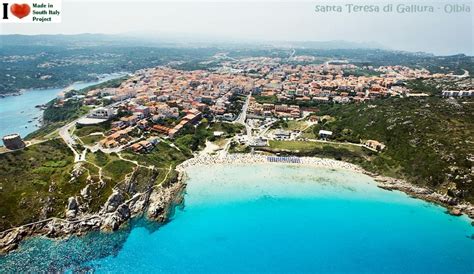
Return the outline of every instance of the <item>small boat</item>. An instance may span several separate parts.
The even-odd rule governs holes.
[[[30,120],[27,122],[30,123],[34,121]]]

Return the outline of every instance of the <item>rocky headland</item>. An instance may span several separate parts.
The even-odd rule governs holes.
[[[166,222],[172,213],[175,206],[182,202],[185,185],[183,173],[178,173],[178,177],[163,184],[150,186],[146,191],[135,193],[130,199],[124,198],[131,193],[125,193],[121,189],[116,188],[98,212],[94,214],[81,213],[81,198],[87,197],[88,190],[84,189],[81,193],[81,197],[70,197],[65,208],[65,219],[53,217],[20,226],[15,228],[9,229],[0,233],[0,254],[9,252],[17,248],[20,242],[27,237],[36,236],[44,236],[50,238],[64,238],[73,235],[82,235],[90,231],[98,231],[109,232],[117,230],[131,218],[145,216],[160,223]]]
[[[98,212],[94,214],[82,213],[81,198],[87,197],[89,191],[87,188],[80,192],[82,197],[70,197],[65,208],[65,219],[59,218],[50,218],[27,224],[1,232],[0,237],[0,253],[6,253],[17,248],[19,243],[25,238],[33,236],[45,236],[51,238],[62,238],[74,235],[82,235],[90,231],[97,230],[108,232],[117,230],[130,219],[143,216],[161,223],[165,223],[173,213],[175,206],[183,203],[186,184],[186,169],[193,166],[212,166],[224,164],[260,164],[264,163],[306,165],[334,169],[342,169],[366,174],[374,178],[378,187],[388,190],[396,190],[404,192],[413,197],[432,202],[446,207],[449,213],[457,216],[465,214],[474,220],[474,206],[468,203],[430,189],[412,185],[405,181],[368,172],[354,164],[336,160],[312,157],[280,157],[255,154],[238,154],[210,155],[204,154],[187,160],[176,167],[178,174],[177,178],[170,180],[158,185],[149,185],[147,191],[131,193],[124,192],[121,188],[116,188]],[[134,184],[132,175],[127,182],[127,190]]]

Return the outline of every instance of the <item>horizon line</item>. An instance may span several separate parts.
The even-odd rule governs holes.
[[[184,37],[189,34],[183,33],[172,34],[170,33],[164,33],[158,34],[149,38],[142,36],[147,33],[134,34],[124,33],[102,33],[83,32],[79,33],[57,33],[53,34],[49,33],[27,34],[19,33],[0,33],[0,36],[49,36],[73,36],[94,35],[123,37],[134,38],[140,38],[150,42],[158,42],[153,40],[162,38],[163,40],[159,42],[177,43],[184,43],[176,40],[188,40],[188,43],[207,44],[211,47],[210,44],[248,44],[252,45],[265,44],[279,48],[284,48],[280,46],[268,44],[271,43],[321,43],[340,42],[356,44],[366,44],[373,43],[376,45],[372,47],[348,47],[350,48],[343,47],[339,48],[335,47],[327,48],[312,48],[319,50],[348,50],[352,49],[357,50],[377,50],[397,52],[410,53],[414,54],[418,53],[422,53],[439,57],[462,55],[469,57],[474,57],[474,55],[465,52],[461,52],[450,54],[437,54],[432,52],[420,50],[416,51],[388,48],[383,45],[373,41],[355,41],[339,39],[333,40],[253,40],[239,39],[242,41],[226,41],[226,38],[213,36],[212,37],[216,41],[197,41],[199,40],[188,37]],[[171,35],[175,35],[175,38],[165,37]],[[160,37],[160,35],[166,36],[164,37]],[[311,46],[306,48],[311,49]]]

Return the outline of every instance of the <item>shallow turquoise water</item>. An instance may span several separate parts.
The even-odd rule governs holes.
[[[399,192],[391,192],[379,189],[368,176],[346,171],[274,164],[250,166],[219,166],[209,169],[195,167],[189,170],[189,179],[184,208],[176,211],[173,220],[160,228],[142,219],[116,234],[93,233],[83,238],[72,238],[68,241],[56,242],[39,238],[25,242],[20,250],[0,259],[0,266],[5,270],[52,270],[56,269],[85,270],[93,269],[98,272],[143,273],[282,272],[352,272],[472,273],[474,269],[474,229],[467,218],[448,216],[443,208],[418,200],[410,198]]]
[[[34,119],[42,116],[42,112],[39,108],[35,108],[35,106],[47,103],[56,97],[64,88],[54,88],[52,89],[37,89],[25,91],[20,96],[10,96],[0,99],[0,145],[3,145],[1,138],[7,134],[18,133],[23,137],[38,129],[40,125],[38,119]],[[123,76],[123,73],[118,73],[104,77],[97,81],[89,82],[80,82],[70,86],[75,89],[80,89],[109,80]]]

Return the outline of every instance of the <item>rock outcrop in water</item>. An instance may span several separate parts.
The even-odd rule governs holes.
[[[155,220],[159,222],[165,222],[168,218],[174,208],[174,205],[182,204],[184,196],[185,184],[183,183],[178,183],[167,186],[159,186],[156,191],[152,192],[149,199],[149,206],[147,212],[147,217],[151,219]],[[178,182],[184,182],[184,176],[182,171],[178,176]]]
[[[184,170],[191,165],[242,164],[248,163],[255,164],[268,162],[267,156],[243,154],[220,157],[212,156],[196,157],[184,162],[175,169],[179,172],[177,178],[162,185],[155,185],[156,174],[152,174],[145,184],[146,190],[141,192],[137,191],[136,177],[132,175],[124,184],[125,188],[115,188],[97,214],[82,213],[81,197],[86,199],[90,195],[90,191],[87,187],[81,191],[80,197],[70,197],[67,202],[66,213],[67,219],[51,218],[8,230],[0,233],[0,253],[6,253],[16,248],[21,240],[28,236],[43,235],[53,238],[63,237],[71,235],[80,235],[92,230],[113,231],[118,229],[131,218],[144,214],[149,218],[162,223],[167,221],[175,206],[182,203],[185,186]],[[299,157],[299,164],[330,168],[351,170],[355,172],[362,172],[375,178],[380,188],[391,190],[400,190],[414,197],[434,202],[447,207],[450,214],[457,215],[466,214],[474,219],[474,208],[471,204],[461,202],[457,199],[425,188],[415,186],[402,180],[380,176],[364,171],[359,167],[352,164],[334,160],[309,157]],[[131,197],[127,201],[125,197]]]
[[[67,202],[65,213],[66,219],[56,218],[50,218],[11,229],[5,231],[0,233],[0,253],[6,253],[17,248],[20,242],[27,237],[34,236],[44,236],[52,238],[60,238],[72,235],[81,235],[89,231],[97,230],[106,231],[114,231],[118,229],[131,218],[140,216],[145,213],[146,216],[159,222],[166,222],[173,211],[174,206],[182,202],[183,194],[185,186],[183,174],[179,173],[178,178],[167,182],[165,185],[155,185],[156,174],[152,175],[144,192],[126,193],[133,196],[129,199],[125,201],[124,191],[119,188],[116,188],[99,211],[94,214],[86,213],[82,213],[78,197],[70,197]],[[81,196],[87,196],[90,190],[86,189],[81,192]],[[132,175],[126,184],[131,185],[135,179]]]
[[[441,194],[435,191],[426,188],[415,186],[404,181],[392,178],[387,177],[379,176],[369,173],[366,174],[373,176],[377,182],[379,187],[388,190],[398,190],[406,193],[413,197],[425,200],[439,204],[448,208],[448,213],[457,216],[464,214],[468,215],[472,219],[474,219],[474,206],[466,202],[461,202],[458,198],[451,197],[446,194]]]

